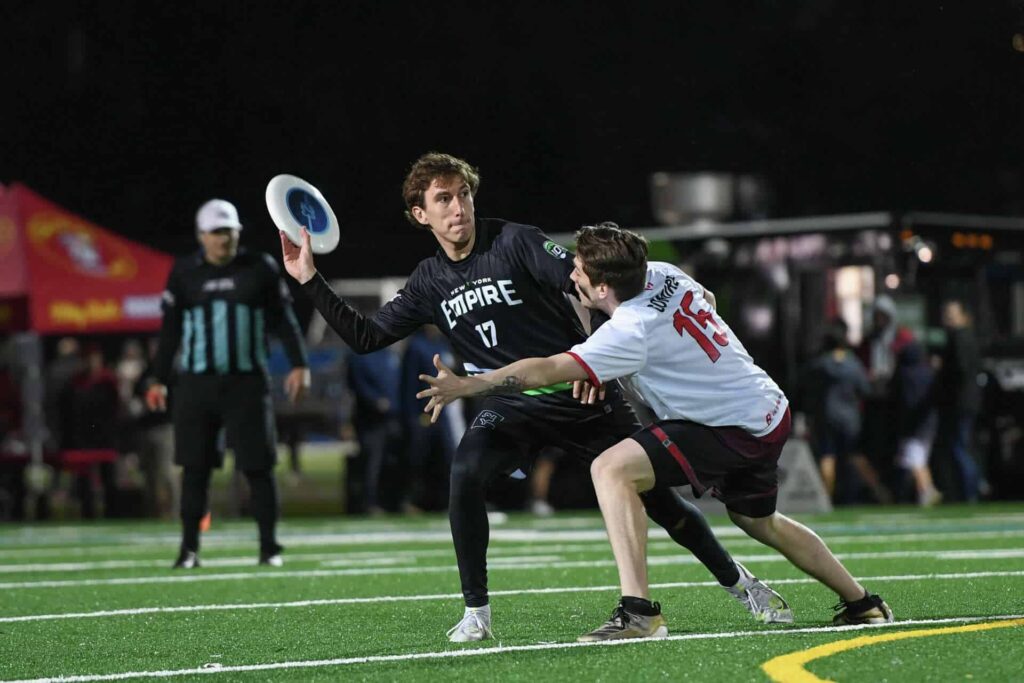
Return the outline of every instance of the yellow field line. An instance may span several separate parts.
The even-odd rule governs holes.
[[[890,633],[874,636],[865,636],[826,644],[776,657],[764,663],[761,667],[772,680],[781,683],[831,683],[825,679],[819,678],[804,668],[809,662],[846,651],[876,644],[914,638],[972,632],[1019,626],[1024,626],[1024,619],[1009,620],[940,628],[922,629]]]

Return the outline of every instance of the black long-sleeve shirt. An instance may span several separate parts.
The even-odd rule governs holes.
[[[440,248],[435,255],[420,262],[399,294],[370,317],[363,316],[335,293],[319,273],[302,286],[326,321],[356,353],[368,353],[404,338],[426,323],[433,323],[448,339],[469,374],[499,368],[522,358],[555,355],[586,339],[584,329],[566,295],[575,291],[570,276],[573,269],[572,255],[546,237],[538,228],[495,219],[478,219],[476,241],[471,254],[461,261],[452,261]]]
[[[269,255],[241,249],[230,263],[220,266],[207,262],[199,252],[178,260],[170,273],[163,297],[163,319],[157,355],[154,361],[152,374],[159,382],[167,384],[172,374],[175,353],[181,349],[181,372],[200,374],[249,374],[266,372],[268,354],[267,333],[273,330],[281,339],[292,367],[308,366],[306,349],[292,306],[291,297],[277,264]]]

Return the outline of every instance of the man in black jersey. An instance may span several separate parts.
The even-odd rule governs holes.
[[[282,341],[292,367],[285,380],[286,393],[293,402],[311,383],[306,350],[291,304],[291,298],[276,261],[268,255],[239,249],[240,224],[236,208],[226,200],[212,199],[198,210],[196,224],[201,250],[174,263],[163,296],[163,321],[145,400],[151,410],[165,410],[174,357],[180,347],[181,355],[173,396],[175,462],[183,467],[181,506],[183,537],[175,568],[186,569],[198,567],[200,522],[207,510],[208,487],[212,470],[223,465],[222,431],[234,453],[236,468],[243,470],[250,486],[252,512],[258,526],[260,541],[259,564],[281,566],[281,547],[276,541],[278,502],[273,470],[276,460],[275,418],[269,389],[267,331],[275,331]]]
[[[585,339],[585,332],[566,294],[574,292],[572,255],[546,237],[538,228],[498,219],[476,219],[474,201],[480,180],[478,171],[462,159],[431,152],[414,162],[402,186],[407,218],[414,226],[430,230],[441,246],[435,255],[420,262],[399,294],[370,317],[364,317],[334,293],[314,265],[307,232],[300,247],[280,235],[285,269],[301,284],[327,322],[356,353],[367,353],[406,337],[422,325],[432,323],[448,336],[467,373],[485,372],[527,357],[558,353]],[[451,469],[449,515],[466,608],[462,620],[447,633],[452,642],[478,641],[491,637],[491,615],[487,590],[486,554],[489,530],[485,506],[485,486],[496,478],[529,467],[541,446],[556,446],[590,460],[638,428],[637,419],[616,386],[608,386],[606,400],[590,405],[574,399],[571,382],[511,395],[486,397],[459,444]],[[749,608],[744,589],[754,578],[740,568],[720,545],[698,510],[666,487],[644,494],[647,513],[679,543],[691,550],[728,589]],[[628,604],[631,612],[649,617],[622,637],[658,636],[668,632],[656,603]]]

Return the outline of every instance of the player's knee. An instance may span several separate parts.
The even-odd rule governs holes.
[[[614,451],[605,451],[591,463],[590,471],[592,479],[595,484],[604,483],[609,483],[615,481],[628,481],[627,471],[624,463],[621,458],[617,457]]]
[[[750,517],[729,509],[728,513],[730,518],[739,528],[752,537],[759,540],[770,538],[774,535],[776,522],[776,513],[763,517]]]

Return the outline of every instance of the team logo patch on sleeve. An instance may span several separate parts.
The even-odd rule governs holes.
[[[475,418],[470,428],[483,428],[494,429],[496,425],[505,419],[502,415],[490,410],[483,410]]]
[[[565,259],[568,253],[566,249],[552,241],[548,240],[543,244],[544,249],[552,256],[559,259]]]

